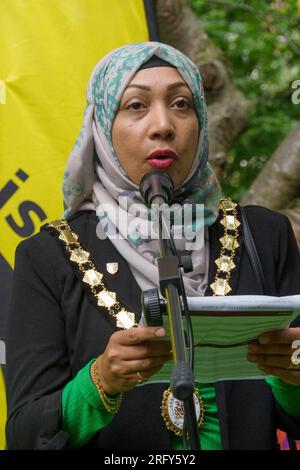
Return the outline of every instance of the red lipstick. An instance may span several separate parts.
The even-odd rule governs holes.
[[[153,167],[159,169],[164,169],[169,167],[177,158],[177,157],[176,153],[170,150],[157,150],[153,152],[147,157],[147,159],[148,163]]]

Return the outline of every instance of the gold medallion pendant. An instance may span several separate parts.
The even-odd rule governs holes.
[[[168,430],[174,432],[174,434],[178,436],[182,436],[183,432],[184,416],[184,409],[183,402],[178,399],[174,397],[170,387],[164,392],[161,408],[161,414]],[[196,415],[197,419],[198,427],[201,427],[204,423],[204,400],[200,396],[199,391],[195,387],[193,396],[194,400]]]

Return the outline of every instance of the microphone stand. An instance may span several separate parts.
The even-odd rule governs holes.
[[[200,450],[199,437],[199,433],[193,395],[194,391],[194,377],[188,360],[183,319],[184,310],[181,300],[185,294],[178,259],[172,251],[172,246],[170,241],[172,236],[170,232],[164,216],[162,202],[166,203],[162,197],[158,196],[153,198],[152,203],[158,204],[159,239],[160,253],[161,257],[157,259],[158,265],[160,289],[166,300],[166,307],[170,325],[170,332],[174,363],[172,372],[171,387],[174,397],[182,401],[184,409],[184,427],[183,431],[187,430],[191,447],[191,450]]]

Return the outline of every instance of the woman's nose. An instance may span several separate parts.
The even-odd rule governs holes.
[[[169,110],[161,106],[156,108],[152,110],[150,118],[150,138],[154,139],[161,138],[170,140],[174,137],[175,133],[174,124]]]

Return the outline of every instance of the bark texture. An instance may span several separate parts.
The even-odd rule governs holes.
[[[300,195],[300,122],[288,135],[272,155],[253,183],[248,192],[242,199],[242,204],[254,204],[263,205],[272,209],[278,210],[290,207]]]

